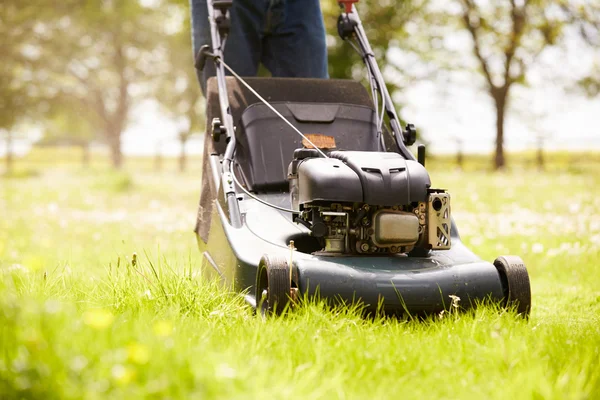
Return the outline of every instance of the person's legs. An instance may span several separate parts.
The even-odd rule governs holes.
[[[264,0],[235,0],[231,12],[231,29],[226,43],[224,56],[225,62],[229,65],[239,74],[243,76],[256,76],[261,50],[261,36],[264,14]],[[207,0],[190,0],[193,50],[195,56],[203,45],[212,43],[208,19]],[[206,65],[202,72],[196,71],[203,93],[206,93],[206,80],[211,76],[215,76],[215,66],[211,60],[207,60]]]
[[[324,25],[319,0],[271,0],[271,7],[267,14],[267,23],[265,27],[265,36],[263,40],[263,51],[261,60],[274,77],[299,77],[328,78],[326,38]]]

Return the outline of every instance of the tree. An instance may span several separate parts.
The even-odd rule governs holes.
[[[585,94],[591,98],[600,94],[600,56],[598,50],[600,47],[600,4],[596,2],[585,2],[576,7],[563,7],[563,10],[570,16],[570,20],[576,27],[582,39],[590,46],[596,49],[595,53],[595,65],[587,76],[580,78],[577,82],[579,88],[583,90]]]
[[[177,136],[180,144],[179,163],[179,169],[182,173],[186,169],[187,163],[186,145],[190,137],[201,132],[205,125],[205,118],[204,101],[197,78],[193,62],[190,29],[189,1],[172,0],[165,6],[168,15],[181,22],[176,25],[180,28],[175,30],[165,37],[167,44],[168,54],[166,59],[169,66],[169,70],[156,86],[157,93],[156,97],[162,108],[171,119],[175,121],[178,128]]]
[[[35,69],[39,64],[40,58],[39,43],[35,28],[37,19],[45,13],[38,13],[35,6],[25,5],[15,0],[5,0],[2,5],[2,12],[0,12],[0,54],[2,54],[2,61],[0,65],[0,132],[4,135],[6,153],[5,158],[6,170],[9,174],[13,167],[13,143],[15,134],[13,130],[17,124],[33,114],[34,109],[38,104],[39,92],[32,83]]]
[[[476,70],[483,78],[485,90],[492,100],[496,116],[496,138],[494,160],[494,167],[501,170],[506,164],[504,152],[505,124],[511,98],[511,90],[517,85],[527,85],[527,73],[538,64],[540,54],[550,47],[558,48],[568,29],[589,16],[584,13],[574,11],[579,7],[569,0],[509,0],[495,1],[473,0],[456,0],[452,2],[435,3],[438,9],[429,9],[421,23],[424,30],[435,31],[430,36],[430,41],[443,42],[448,36],[466,33],[470,40],[470,51],[476,62]],[[472,66],[455,52],[440,50],[434,58],[436,63],[440,69],[466,71]]]
[[[550,12],[551,3],[546,1],[524,0],[519,2],[512,0],[481,5],[472,0],[460,0],[462,7],[461,19],[464,27],[472,37],[473,53],[479,62],[481,70],[487,84],[487,89],[494,102],[496,113],[496,146],[494,164],[496,169],[503,168],[506,164],[504,152],[504,128],[510,92],[512,85],[525,83],[527,70],[535,63],[537,57],[547,46],[556,44],[563,30],[564,20],[559,16],[553,16]]]
[[[136,0],[119,1],[81,2],[68,13],[61,22],[63,24],[62,35],[52,42],[52,53],[48,63],[52,65],[53,77],[49,84],[57,95],[73,99],[76,112],[89,118],[97,128],[110,148],[112,163],[116,169],[122,166],[121,136],[129,121],[130,113],[137,99],[148,95],[149,82],[166,73],[165,63],[161,61],[165,52],[161,41],[162,33],[153,27],[161,25],[157,21],[159,15],[156,9],[143,6]]]

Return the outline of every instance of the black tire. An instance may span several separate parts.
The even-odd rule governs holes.
[[[515,307],[517,313],[524,317],[528,317],[531,309],[531,290],[529,276],[527,270],[523,261],[520,257],[512,255],[498,257],[493,263],[500,275],[504,292],[505,306],[510,307]]]
[[[282,314],[290,302],[291,285],[290,278],[290,268],[285,257],[277,255],[264,255],[261,260],[257,271],[256,292],[255,294],[257,311],[264,315],[271,314],[278,315]]]

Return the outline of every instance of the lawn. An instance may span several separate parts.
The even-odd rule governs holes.
[[[200,163],[194,159],[188,173],[174,173],[174,163],[167,163],[163,172],[153,171],[151,161],[131,160],[123,172],[114,172],[99,162],[84,170],[76,164],[41,158],[17,160],[21,173],[0,178],[0,399],[77,399],[298,398],[309,399],[400,398],[585,399],[600,398],[600,190],[600,162],[574,167],[567,162],[551,165],[545,173],[519,167],[497,175],[475,167],[456,172],[448,159],[433,160],[432,173],[434,185],[448,189],[452,195],[454,215],[463,239],[481,258],[491,261],[500,254],[521,254],[530,271],[533,307],[529,322],[507,312],[489,308],[466,314],[447,314],[424,321],[361,318],[356,309],[327,309],[320,303],[307,304],[284,318],[257,318],[238,296],[202,279],[199,273],[200,255],[192,232],[200,187]]]

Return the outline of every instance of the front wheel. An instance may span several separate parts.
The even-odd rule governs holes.
[[[504,292],[505,304],[508,307],[515,307],[517,313],[528,318],[531,307],[531,292],[529,276],[523,260],[517,256],[509,255],[498,257],[493,263],[500,275]]]
[[[277,255],[264,255],[260,262],[257,273],[256,290],[255,295],[256,297],[257,311],[264,315],[271,314],[278,315],[282,314],[290,302],[291,291],[290,268],[285,257]]]

